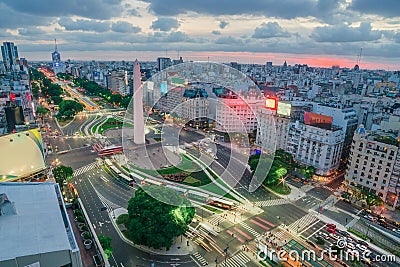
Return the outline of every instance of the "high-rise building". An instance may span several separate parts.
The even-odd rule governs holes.
[[[17,65],[17,59],[19,58],[18,53],[17,46],[15,46],[13,42],[3,42],[3,46],[1,46],[2,55],[3,61],[6,71],[12,71],[13,67]]]
[[[111,73],[111,90],[113,93],[117,93],[122,95],[125,96],[129,94],[128,79],[127,71],[125,70],[113,70]]]
[[[52,62],[54,75],[56,75],[59,73],[65,73],[65,67],[63,63],[61,61],[61,56],[59,52],[57,50],[57,44],[55,39],[55,49],[53,53],[52,51]]]
[[[157,68],[160,72],[161,71],[173,65],[172,64],[171,58],[164,57],[160,57],[158,58],[157,59]]]
[[[383,132],[367,132],[362,124],[356,130],[353,139],[350,155],[348,161],[348,167],[346,171],[345,180],[349,189],[360,188],[381,197],[383,201],[395,207],[400,205],[399,199],[400,195],[400,162],[399,143],[397,137],[391,134]]]

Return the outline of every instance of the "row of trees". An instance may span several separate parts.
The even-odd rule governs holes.
[[[61,96],[64,92],[60,85],[54,83],[49,79],[42,73],[36,69],[32,68],[30,68],[30,77],[33,82],[32,83],[32,88],[34,96],[37,97],[39,93],[39,89],[41,90],[42,94],[46,96],[50,102],[52,100],[55,105],[59,105],[62,101],[62,97]]]
[[[119,105],[124,108],[127,108],[132,97],[128,96],[122,96],[119,94],[112,94],[110,90],[99,85],[95,82],[82,78],[74,78],[73,80],[74,84],[86,90],[88,94],[94,96],[98,96],[102,98],[108,102],[117,105]]]
[[[352,194],[346,193],[342,196],[354,202],[359,201],[365,201],[365,202],[369,208],[373,207],[374,206],[379,206],[383,204],[383,201],[381,197],[376,195],[372,192],[366,191],[359,187],[353,187],[352,190]]]

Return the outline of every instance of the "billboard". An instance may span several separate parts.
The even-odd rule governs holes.
[[[311,112],[305,112],[304,115],[304,123],[308,125],[314,126],[325,129],[330,129],[332,125],[333,117],[320,114],[318,114]]]
[[[282,102],[278,102],[277,112],[279,115],[288,116],[288,118],[291,114],[291,104],[289,103]]]
[[[172,77],[170,80],[170,82],[172,85],[183,86],[185,85],[185,79],[183,78],[176,77]]]
[[[164,94],[166,94],[168,91],[168,87],[167,83],[161,83],[160,86],[160,92]]]
[[[266,98],[265,102],[266,106],[266,108],[268,108],[272,110],[276,110],[277,108],[277,99],[275,98]]]

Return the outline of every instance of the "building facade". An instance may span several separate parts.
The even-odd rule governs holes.
[[[400,178],[400,163],[399,146],[396,138],[386,133],[382,132],[374,133],[366,131],[362,124],[357,129],[354,135],[349,159],[345,177],[346,183],[349,188],[357,187],[369,192],[371,192],[379,196],[387,203],[394,206],[399,206]]]
[[[17,61],[19,57],[18,55],[18,51],[17,46],[15,46],[13,42],[3,42],[3,46],[1,46],[1,50],[2,54],[3,62],[6,71],[12,71],[17,64]]]

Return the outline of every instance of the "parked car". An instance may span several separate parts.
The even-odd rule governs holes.
[[[368,248],[367,247],[361,244],[357,244],[356,246],[359,250],[364,251]]]
[[[353,250],[357,247],[352,243],[348,242],[347,244],[347,248],[351,249],[352,250]]]
[[[357,243],[362,245],[368,248],[369,246],[369,245],[366,241],[362,240],[357,240]]]

